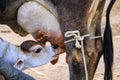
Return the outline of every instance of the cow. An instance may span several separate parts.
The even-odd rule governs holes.
[[[84,68],[82,64],[83,63],[81,55],[82,55],[80,49],[76,49],[74,45],[75,41],[68,43],[64,44],[64,41],[66,41],[71,38],[67,38],[64,36],[65,32],[73,30],[79,30],[81,35],[84,35],[89,33],[88,26],[88,21],[90,13],[89,11],[94,0],[46,0],[35,0],[31,1],[27,0],[23,0],[14,6],[14,4],[18,1],[9,2],[10,5],[6,6],[6,10],[0,13],[0,17],[1,19],[0,23],[8,24],[13,30],[17,32],[21,35],[25,35],[28,33],[32,34],[32,35],[37,41],[45,43],[46,41],[50,41],[54,48],[58,48],[58,54],[64,52],[65,50],[68,54],[68,62],[70,69],[70,79],[73,80],[77,79],[76,80],[80,79],[81,80],[85,80]],[[90,37],[85,38],[85,42],[84,40],[85,46],[85,54],[87,58],[88,72],[88,76],[89,80],[92,80],[100,58],[103,52],[106,67],[105,74],[105,78],[103,79],[107,80],[112,79],[112,71],[111,71],[113,56],[112,41],[110,25],[109,20],[109,15],[112,7],[115,1],[116,0],[111,0],[110,7],[110,9],[108,6],[108,11],[106,17],[106,22],[108,22],[106,26],[107,27],[105,30],[104,40],[102,42],[102,38],[91,40]],[[100,26],[101,28],[100,22],[101,24],[101,17],[103,10],[105,2],[105,0],[99,0],[98,3],[94,16],[91,22],[90,23],[89,29],[93,31],[90,31],[90,35],[97,36],[101,35]],[[20,26],[24,29],[22,33],[18,32],[21,30]],[[34,14],[38,11],[39,15]],[[9,14],[6,18],[5,13]],[[106,34],[108,34],[107,36],[107,40],[109,41],[106,41]],[[13,5],[12,9],[8,8]],[[14,10],[11,14],[10,10]],[[11,26],[15,25],[17,28]],[[33,5],[35,6],[31,8],[32,4]],[[92,54],[88,56],[89,52],[90,53]],[[33,14],[33,15],[27,14],[29,13]],[[44,29],[44,26],[48,27]],[[42,12],[38,10],[40,10],[44,11]],[[30,17],[30,16],[34,16],[35,17]],[[34,27],[29,27],[29,26],[33,26]],[[60,31],[61,28],[62,34]],[[57,8],[57,12],[56,14],[56,10]],[[106,59],[109,58],[109,60]],[[18,12],[17,14],[15,13]],[[39,18],[42,17],[41,19]],[[37,22],[38,19],[38,24]],[[18,28],[19,30],[16,29]]]
[[[38,42],[31,40],[24,41],[20,46],[16,46],[6,41],[1,38],[0,39],[0,45],[1,43],[0,50],[0,58],[2,58],[2,59],[10,64],[19,70],[23,70],[29,68],[37,67],[45,64],[57,58],[56,52],[58,51],[54,49],[52,49],[54,48],[49,45],[38,44]]]
[[[111,9],[112,8],[114,3],[115,3],[115,0],[111,0],[111,1],[107,9],[106,16],[106,26],[103,39],[103,44],[101,38],[96,39],[92,41],[90,41],[90,37],[85,38],[84,42],[85,44],[86,60],[87,60],[88,78],[89,80],[93,80],[93,76],[97,66],[96,66],[102,54],[104,55],[105,67],[105,71],[104,80],[112,80],[112,73],[113,55],[113,47],[112,38],[112,34],[110,26],[110,22],[109,17]],[[88,28],[88,19],[90,7],[92,3],[95,0],[80,0],[70,1],[62,0],[59,2],[56,0],[56,4],[60,19],[61,29],[63,36],[65,33],[66,32],[72,30],[79,30],[82,36],[89,33]],[[77,49],[76,50],[74,44],[76,43],[73,41],[74,42],[66,43],[66,49],[69,54],[68,60],[70,68],[70,80],[87,80],[86,74],[80,74],[85,71],[84,67],[82,66],[83,62],[81,59],[82,58],[80,53],[82,52]],[[95,12],[94,17],[93,17],[89,27],[91,35],[96,36],[102,35],[100,30],[101,26],[101,21],[102,15],[101,17],[104,8],[105,0],[99,0],[98,3],[98,5]],[[88,49],[90,49],[90,43],[94,44],[92,45],[91,46],[94,48],[91,55],[89,56],[87,56],[87,53],[92,52]],[[64,40],[66,41],[70,39],[68,37],[67,39],[64,35]],[[67,18],[63,18],[66,17],[67,15]]]

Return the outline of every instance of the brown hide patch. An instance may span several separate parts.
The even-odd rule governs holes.
[[[47,40],[47,36],[44,35],[48,33],[42,32],[45,30],[42,31],[38,30],[34,32],[33,31],[32,36],[39,42],[45,44]]]
[[[54,65],[58,62],[59,58],[59,57],[56,59],[49,62],[53,65]]]

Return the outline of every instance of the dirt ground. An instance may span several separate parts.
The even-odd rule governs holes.
[[[49,63],[45,65],[35,68],[28,69],[24,71],[26,73],[32,76],[37,80],[69,80],[69,73],[68,66],[65,61],[65,54],[62,54],[60,57],[59,61],[56,65],[52,65]],[[120,7],[119,9],[120,5],[120,0],[116,0],[118,1],[116,2],[114,7],[111,13],[111,20],[113,35],[114,51],[114,57],[113,74],[113,80],[120,80],[120,62],[119,64],[120,58]],[[25,37],[21,37],[17,34],[13,33],[6,25],[0,25],[0,37],[1,37],[6,40],[14,44],[20,45],[19,44],[23,41],[30,39],[28,40],[34,39],[30,36],[32,35],[29,35]],[[103,80],[104,72],[104,65],[103,58],[101,58],[101,59],[98,66],[94,79],[95,80]],[[102,32],[104,31],[105,21],[105,13],[103,13],[102,28]],[[108,1],[109,3],[109,0]]]

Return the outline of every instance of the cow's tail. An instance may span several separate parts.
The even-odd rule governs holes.
[[[112,8],[114,3],[115,3],[116,0],[111,0],[110,4],[108,6],[106,14],[106,25],[104,33],[103,47],[104,60],[105,64],[105,69],[104,80],[112,80],[112,71],[113,57],[113,46],[112,37],[112,33],[110,23],[110,17],[109,19],[110,15],[110,12]]]
[[[0,10],[3,11],[5,10],[6,6],[6,0],[0,0]]]

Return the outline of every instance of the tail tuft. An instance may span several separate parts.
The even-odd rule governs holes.
[[[107,9],[106,16],[106,25],[104,33],[103,47],[104,61],[105,65],[105,69],[104,80],[112,80],[112,71],[113,57],[113,45],[112,34],[110,22],[109,16],[110,18],[110,12],[115,2],[115,0],[111,0],[111,1]]]

